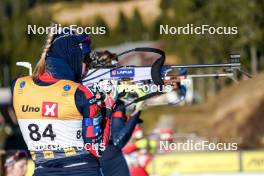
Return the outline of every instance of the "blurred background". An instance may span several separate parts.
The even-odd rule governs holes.
[[[104,26],[108,29],[105,35],[92,35],[92,45],[95,50],[106,49],[118,53],[128,49],[144,46],[162,48],[167,54],[166,64],[217,63],[226,62],[230,53],[239,53],[244,67],[252,74],[253,78],[249,80],[239,74],[240,83],[238,84],[224,78],[195,79],[192,83],[191,96],[188,102],[180,106],[161,106],[149,107],[144,110],[142,116],[144,120],[143,126],[145,137],[149,139],[159,130],[169,129],[172,141],[179,142],[190,140],[198,141],[207,140],[214,143],[223,142],[233,142],[238,144],[239,152],[169,152],[165,154],[153,153],[151,162],[149,166],[149,172],[153,175],[174,175],[215,173],[222,174],[264,174],[264,128],[264,46],[264,0],[230,0],[226,1],[214,0],[82,0],[0,0],[0,122],[0,149],[4,151],[12,149],[25,149],[25,145],[21,136],[11,104],[10,84],[16,77],[28,74],[27,70],[16,66],[16,61],[29,61],[34,67],[40,56],[46,35],[27,35],[27,25],[48,26],[54,21],[66,26],[72,24],[80,26]],[[172,26],[185,26],[190,23],[199,26],[205,24],[213,26],[237,26],[240,32],[236,35],[160,35],[159,30],[162,24]],[[122,64],[144,64],[146,55],[137,56],[127,59]],[[198,69],[196,73],[205,72]],[[159,140],[162,132],[158,132]]]

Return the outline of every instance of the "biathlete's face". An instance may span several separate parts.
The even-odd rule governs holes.
[[[87,74],[89,70],[89,64],[85,63],[82,63],[82,76],[83,78],[86,74],[87,76]]]
[[[92,59],[91,59],[89,54],[88,54],[85,56],[84,57],[82,64],[82,77],[86,76],[89,70],[90,64],[92,61]]]

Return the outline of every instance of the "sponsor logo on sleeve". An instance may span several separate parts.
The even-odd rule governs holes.
[[[96,103],[97,99],[96,101],[96,97],[94,97],[90,99],[89,102],[91,104],[92,104]]]

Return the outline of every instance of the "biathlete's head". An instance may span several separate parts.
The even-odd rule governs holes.
[[[90,35],[84,34],[78,34],[73,30],[69,28],[56,28],[56,25],[53,25],[49,34],[40,59],[35,68],[33,75],[33,79],[36,81],[43,73],[47,72],[57,79],[68,79],[76,82],[80,82],[82,77],[87,71],[89,63],[93,60],[90,59],[91,47],[90,48],[91,43]]]

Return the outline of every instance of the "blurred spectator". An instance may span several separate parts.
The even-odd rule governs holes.
[[[174,142],[174,138],[173,134],[174,134],[173,130],[170,128],[157,128],[153,130],[150,136],[150,138],[156,139],[157,143],[164,142],[168,143],[168,146],[169,144]],[[168,148],[168,150],[163,149],[165,150],[157,150],[158,153],[166,153],[171,152]]]
[[[27,171],[27,160],[28,156],[26,152],[22,150],[10,150],[12,151],[7,151],[4,158],[4,176],[25,176]]]
[[[146,170],[146,169],[152,158],[153,154],[155,154],[155,152],[157,145],[156,141],[152,140],[150,140],[144,136],[144,133],[142,129],[143,128],[138,127],[136,127],[132,135],[131,142],[132,143],[127,144],[122,150],[124,153],[130,169],[130,175],[133,176],[147,176],[148,174]]]

